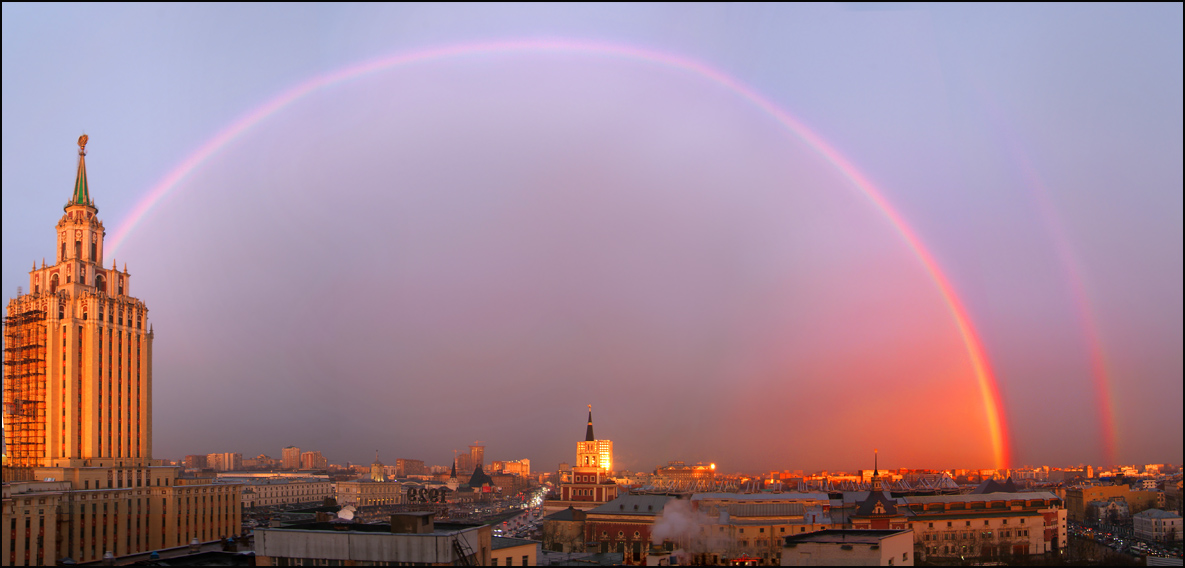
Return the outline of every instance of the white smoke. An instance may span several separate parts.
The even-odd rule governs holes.
[[[690,501],[681,499],[672,499],[664,506],[651,531],[653,544],[661,544],[665,539],[682,544],[700,536],[701,528],[710,525],[712,520],[702,513],[692,510]]]
[[[719,531],[719,518],[699,510],[694,510],[689,500],[671,500],[666,503],[651,532],[653,544],[660,545],[665,541],[673,543],[674,549],[672,555],[679,558],[679,564],[690,564],[696,555],[708,553],[723,553],[729,546],[728,536]]]

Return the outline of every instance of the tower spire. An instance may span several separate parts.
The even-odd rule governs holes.
[[[588,405],[589,412],[587,428],[586,433],[586,441],[595,441],[595,438],[593,430],[593,426],[591,410],[591,404]]]
[[[85,147],[88,141],[88,136],[85,133],[78,138],[79,152],[78,166],[73,195],[67,206],[76,205],[80,205],[93,207],[89,194],[86,172],[85,159]]]

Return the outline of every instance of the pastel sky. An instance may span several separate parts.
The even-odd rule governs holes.
[[[529,458],[538,471],[572,459],[591,403],[599,436],[614,440],[618,467],[646,471],[669,460],[717,462],[723,470],[867,468],[874,447],[888,467],[993,467],[998,463],[981,385],[940,280],[945,279],[994,377],[1011,465],[1182,462],[1183,290],[1182,5],[299,5],[3,5],[3,291],[11,299],[33,262],[53,258],[53,229],[73,184],[78,134],[88,133],[88,180],[111,246],[120,227],[129,229],[113,252],[153,321],[156,457],[227,451],[276,456],[284,445],[320,450],[333,462],[414,458],[441,465],[475,439],[485,441],[487,460]],[[453,54],[382,67],[338,81],[316,82],[367,63],[459,46]],[[272,104],[303,86],[318,86],[285,104]],[[788,129],[771,108],[802,126]]]

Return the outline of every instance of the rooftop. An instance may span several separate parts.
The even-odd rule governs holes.
[[[910,532],[910,530],[878,530],[852,529],[844,530],[830,529],[812,533],[790,536],[785,538],[785,544],[792,544],[812,542],[819,543],[862,544],[878,544],[886,538]]]
[[[696,493],[691,497],[691,501],[714,500],[747,501],[772,501],[783,500],[787,501],[800,500],[816,500],[827,501],[829,497],[828,493],[762,493],[746,494],[717,492],[718,493]]]
[[[675,498],[667,495],[631,495],[618,496],[618,498],[588,511],[589,514],[639,515],[647,516],[654,516],[661,513],[667,502]]]
[[[1149,509],[1134,515],[1134,517],[1145,518],[1170,519],[1176,518],[1178,519],[1182,517],[1176,513],[1164,511],[1159,509]]]
[[[997,493],[985,494],[946,495],[936,496],[907,496],[899,498],[901,502],[909,504],[948,503],[961,502],[965,503],[972,502],[988,502],[1010,500],[1044,500],[1048,499],[1061,500],[1055,494],[1046,491],[1038,492]]]
[[[541,545],[540,541],[525,539],[502,537],[495,537],[497,536],[491,538],[491,549],[496,550],[513,547],[529,545]]]
[[[308,522],[285,526],[281,528],[274,528],[262,527],[255,530],[260,531],[276,530],[291,531],[351,532],[358,533],[384,533],[402,536],[437,536],[454,534],[466,530],[480,528],[480,524],[456,523],[448,523],[438,522],[434,523],[434,531],[429,533],[392,533],[390,524],[345,523],[321,522]]]

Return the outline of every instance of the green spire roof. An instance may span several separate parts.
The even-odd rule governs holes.
[[[89,196],[85,164],[85,146],[88,140],[88,136],[84,134],[78,139],[79,149],[79,159],[74,192],[69,205],[80,205],[93,206]]]

